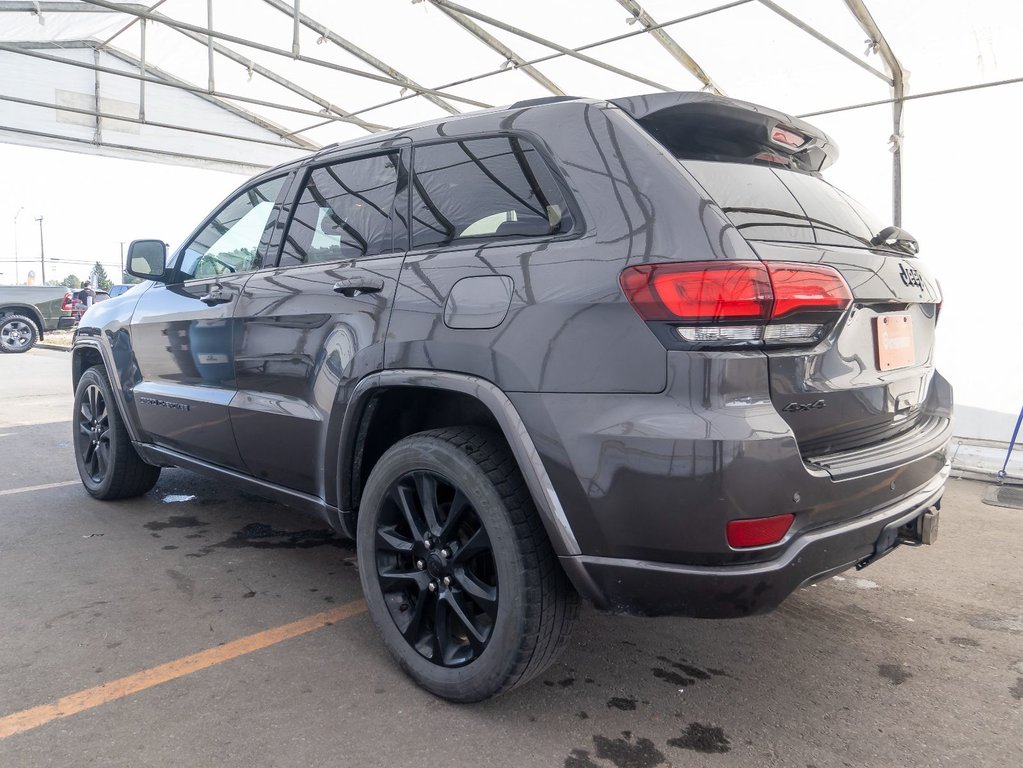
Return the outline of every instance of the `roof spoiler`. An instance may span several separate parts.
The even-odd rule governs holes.
[[[616,99],[609,101],[633,118],[678,158],[744,162],[781,162],[805,171],[818,172],[832,165],[838,158],[838,147],[823,131],[798,118],[754,104],[701,92],[670,92]]]

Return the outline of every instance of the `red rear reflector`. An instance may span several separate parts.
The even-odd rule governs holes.
[[[795,515],[790,513],[768,517],[730,521],[727,525],[727,538],[730,548],[747,548],[774,544],[783,538],[791,526]]]
[[[766,322],[769,317],[773,296],[766,266],[759,262],[700,262],[688,264],[667,264],[630,267],[621,274],[621,285],[630,302],[645,320],[664,320],[693,322],[736,321],[757,321]]]
[[[807,138],[793,131],[784,128],[780,126],[776,126],[772,131],[771,136],[773,142],[794,148],[800,147],[807,142]]]
[[[843,311],[852,303],[852,294],[841,275],[830,267],[814,265],[774,264],[768,265],[775,300],[771,318],[781,318],[794,311]]]

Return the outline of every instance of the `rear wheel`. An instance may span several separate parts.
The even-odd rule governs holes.
[[[20,353],[31,349],[39,339],[39,332],[35,323],[31,318],[21,315],[14,314],[0,316],[0,351],[7,353]]]
[[[74,408],[74,438],[76,461],[81,479],[87,491],[94,497],[105,500],[121,499],[142,495],[154,486],[160,474],[160,468],[144,462],[133,447],[115,402],[104,370],[97,366],[85,371],[76,388]]]
[[[357,537],[360,573],[370,613],[393,657],[418,684],[439,696],[457,702],[478,701],[503,692],[532,678],[548,666],[563,647],[578,611],[578,599],[558,563],[512,455],[499,435],[475,428],[465,427],[422,432],[397,442],[374,465],[360,504]]]

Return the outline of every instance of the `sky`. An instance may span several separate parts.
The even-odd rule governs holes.
[[[957,402],[1014,416],[1023,402],[1023,356],[1013,353],[1023,272],[1014,226],[1020,214],[1023,159],[1008,138],[1023,121],[1023,84],[906,103],[904,131],[904,227],[916,236],[945,293],[937,353],[938,364],[957,389]],[[15,239],[22,281],[29,267],[39,273],[39,216],[43,216],[47,279],[86,272],[99,259],[112,277],[118,273],[121,246],[136,238],[161,238],[176,246],[216,204],[246,180],[243,174],[102,157],[0,143],[0,283],[13,283]],[[728,94],[797,114],[889,96],[887,86],[779,19],[757,2],[670,28],[673,34]],[[868,0],[869,6],[910,75],[910,93],[1023,76],[1023,3],[1000,0]],[[459,30],[434,7],[397,0],[358,4],[303,0],[302,9],[431,87],[474,73],[498,68],[501,58]],[[824,176],[889,221],[891,217],[890,109],[874,107],[810,119],[838,141],[842,157]],[[625,10],[612,0],[594,0],[583,15],[569,2],[466,0],[462,3],[572,46],[627,31]],[[700,85],[651,40],[643,36],[588,52],[685,91]],[[609,97],[646,92],[650,87],[562,58],[540,68],[572,94]],[[782,4],[855,53],[864,53],[864,36],[839,0],[780,0]],[[218,9],[216,26],[290,49],[291,27],[261,3],[262,11],[232,16]],[[545,94],[521,72],[510,71],[451,91],[495,105]],[[328,77],[315,89],[350,110],[398,96],[395,87]],[[219,64],[217,84],[225,90],[311,106],[240,67]],[[205,53],[173,38],[152,37],[150,48],[194,82],[206,82]],[[439,109],[416,98],[363,116],[389,126],[440,116]],[[709,0],[647,0],[642,5],[660,21],[717,4]],[[357,127],[335,122],[307,134],[321,144],[366,134]],[[365,66],[305,35],[302,52],[348,65]],[[168,0],[166,11],[204,23],[205,1]],[[524,57],[548,52],[540,45],[500,33]],[[38,24],[0,26],[0,40],[35,34]],[[274,112],[272,118],[290,128],[318,121],[306,115]],[[282,61],[278,72],[308,77],[298,62]],[[0,125],[15,107],[0,100]],[[0,77],[0,94],[18,84]],[[871,66],[883,67],[877,55],[866,57]],[[52,20],[46,34],[58,34]]]

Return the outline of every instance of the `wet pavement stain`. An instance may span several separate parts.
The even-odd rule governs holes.
[[[577,717],[582,720],[588,719],[589,717],[588,713],[584,711],[581,711],[577,713]]]
[[[664,656],[658,656],[657,659],[684,673],[689,676],[698,680],[707,680],[711,679],[712,675],[709,671],[705,671],[693,665],[688,663],[684,660],[680,661],[674,661]]]
[[[166,545],[161,548],[161,549],[166,550],[175,550],[179,548],[178,546],[174,545]]]
[[[594,763],[590,758],[588,750],[575,749],[571,752],[570,756],[565,759],[564,764],[564,768],[601,768],[598,764]]]
[[[617,768],[652,768],[665,763],[665,756],[658,750],[650,739],[644,738],[639,738],[633,741],[631,732],[623,732],[623,738],[610,739],[599,735],[594,735],[593,740],[597,757],[609,761]]]
[[[1015,685],[1009,688],[1010,694],[1017,700],[1023,700],[1023,677],[1017,677]]]
[[[194,594],[194,583],[191,578],[180,572],[169,568],[166,573],[171,579],[178,590],[184,593],[190,600]]]
[[[633,698],[619,697],[613,697],[607,701],[606,706],[609,708],[617,709],[623,711],[632,711],[636,709],[637,700]]]
[[[695,684],[696,680],[690,677],[684,677],[677,673],[661,668],[655,667],[651,669],[654,677],[665,681],[677,686],[687,686]]]
[[[572,686],[575,682],[575,678],[570,677],[557,681],[545,680],[543,685],[550,687],[559,686],[557,687],[566,688]]]
[[[975,639],[967,637],[950,637],[949,640],[952,644],[962,647],[971,647],[976,648],[980,647],[980,643]]]
[[[669,739],[667,743],[671,746],[707,754],[720,753],[726,753],[730,751],[730,742],[721,727],[692,722],[681,736]]]
[[[900,665],[896,664],[882,664],[877,667],[879,675],[889,680],[891,684],[897,686],[902,684],[913,677],[911,673]]]
[[[209,524],[199,520],[193,516],[169,516],[166,521],[153,521],[146,523],[143,527],[151,531],[155,531],[164,530],[170,528],[195,528],[207,525]]]
[[[199,551],[185,555],[191,557],[202,557],[211,553],[217,549],[253,548],[258,549],[306,549],[323,546],[329,546],[350,551],[355,547],[352,542],[339,536],[330,529],[310,529],[294,531],[276,529],[269,525],[260,523],[250,523],[234,533],[231,538],[203,547]]]

